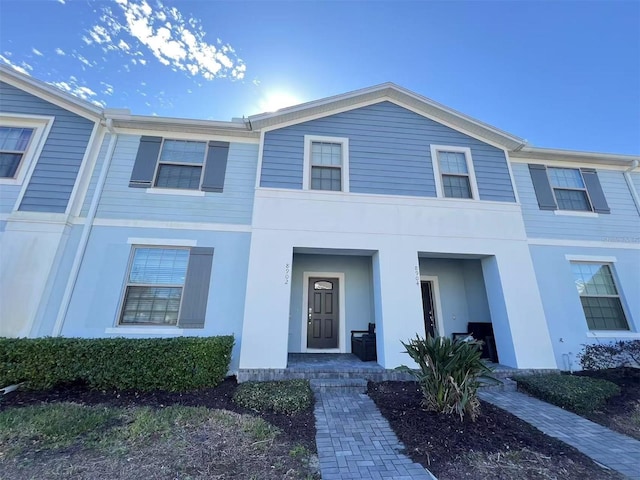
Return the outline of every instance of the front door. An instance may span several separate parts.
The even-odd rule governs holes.
[[[309,278],[309,284],[307,330],[307,347],[311,349],[338,348],[338,327],[339,323],[338,312],[338,278]]]
[[[436,323],[433,289],[433,281],[421,281],[421,286],[425,331],[426,335],[435,336],[435,327]]]

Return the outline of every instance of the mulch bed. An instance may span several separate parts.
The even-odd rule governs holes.
[[[525,479],[554,478],[583,480],[587,478],[620,478],[617,474],[602,469],[587,457],[568,445],[545,435],[534,427],[507,412],[485,402],[481,402],[481,412],[475,423],[467,419],[461,422],[457,416],[450,416],[424,411],[421,406],[421,395],[415,382],[381,382],[369,384],[368,393],[386,418],[405,447],[407,455],[433,472],[440,479],[479,478],[504,479],[516,478]],[[538,458],[550,459],[546,468],[553,470],[548,477],[525,468],[516,472],[512,470],[508,472],[492,471],[486,476],[480,475],[477,467],[469,458],[471,452],[483,454],[487,462],[493,454],[518,451],[535,452]]]
[[[575,375],[586,376],[607,380],[618,385],[621,389],[621,394],[612,398],[598,411],[585,415],[585,417],[608,428],[633,437],[640,441],[640,424],[628,421],[629,417],[634,414],[635,409],[640,406],[640,369],[627,367],[626,368],[608,369],[592,371],[586,371],[576,372]]]
[[[105,405],[116,407],[146,406],[160,408],[171,405],[198,406],[214,409],[222,409],[244,414],[248,413],[259,416],[280,429],[285,439],[302,445],[312,452],[316,452],[315,436],[316,432],[313,408],[294,415],[252,411],[235,404],[232,399],[237,386],[236,377],[228,377],[217,387],[182,393],[177,393],[162,391],[143,392],[131,391],[107,391],[91,390],[81,384],[74,384],[56,388],[46,391],[28,391],[18,390],[0,397],[0,410],[9,407],[17,407],[45,403],[66,401],[89,405]]]

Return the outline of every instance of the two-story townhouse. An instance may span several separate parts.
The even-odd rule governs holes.
[[[38,319],[51,292],[53,280],[59,271],[60,262],[72,235],[74,213],[77,209],[100,142],[105,130],[101,123],[102,109],[4,66],[0,67],[0,336],[28,336]]]
[[[224,122],[133,116],[126,111],[104,110],[88,154],[66,224],[66,241],[47,270],[26,271],[43,286],[33,317],[15,315],[22,329],[9,335],[124,336],[134,337],[233,334],[236,340],[231,369],[247,379],[256,370],[285,368],[289,353],[320,352],[349,353],[349,333],[376,323],[378,363],[389,369],[408,361],[399,342],[431,331],[448,336],[482,327],[496,361],[518,368],[567,368],[584,342],[639,337],[640,218],[637,191],[640,181],[635,157],[553,151],[528,147],[523,140],[394,85],[386,84],[238,121]]]

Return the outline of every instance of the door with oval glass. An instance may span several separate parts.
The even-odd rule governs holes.
[[[309,285],[307,327],[307,347],[311,349],[338,348],[338,343],[339,319],[338,315],[339,311],[338,304],[338,278],[309,278]]]

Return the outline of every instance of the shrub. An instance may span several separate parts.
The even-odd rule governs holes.
[[[583,369],[588,370],[594,370],[612,368],[617,368],[627,366],[640,366],[640,340],[632,340],[628,341],[618,341],[613,343],[601,344],[584,345],[583,350],[580,354],[580,363]]]
[[[512,378],[518,382],[518,387],[534,396],[553,404],[580,414],[589,413],[603,406],[608,399],[620,393],[620,388],[613,383],[605,380],[581,376],[553,374],[537,374],[526,376],[516,376]]]
[[[291,380],[289,381],[251,382],[243,383],[239,385],[234,395],[234,401],[239,405],[246,408],[257,411],[270,411],[278,413],[292,414],[305,410],[311,406],[313,401],[313,394],[307,380]]]
[[[27,388],[35,390],[48,389],[61,384],[84,382],[92,389],[134,389],[144,391],[155,390],[184,391],[198,388],[215,386],[223,380],[228,370],[234,339],[230,336],[215,337],[181,337],[165,339],[133,339],[119,338],[97,339],[62,338],[14,339],[0,338],[0,387],[25,381]]]
[[[428,410],[449,414],[457,413],[462,421],[466,413],[474,421],[479,411],[479,402],[477,398],[477,391],[483,381],[500,382],[491,376],[492,369],[487,366],[481,359],[481,341],[466,341],[462,339],[452,340],[445,337],[434,337],[429,334],[425,340],[417,335],[408,343],[402,343],[410,357],[418,364],[420,370],[412,370],[405,366],[401,367],[402,370],[411,373],[416,379],[421,389],[423,397],[422,404]]]

